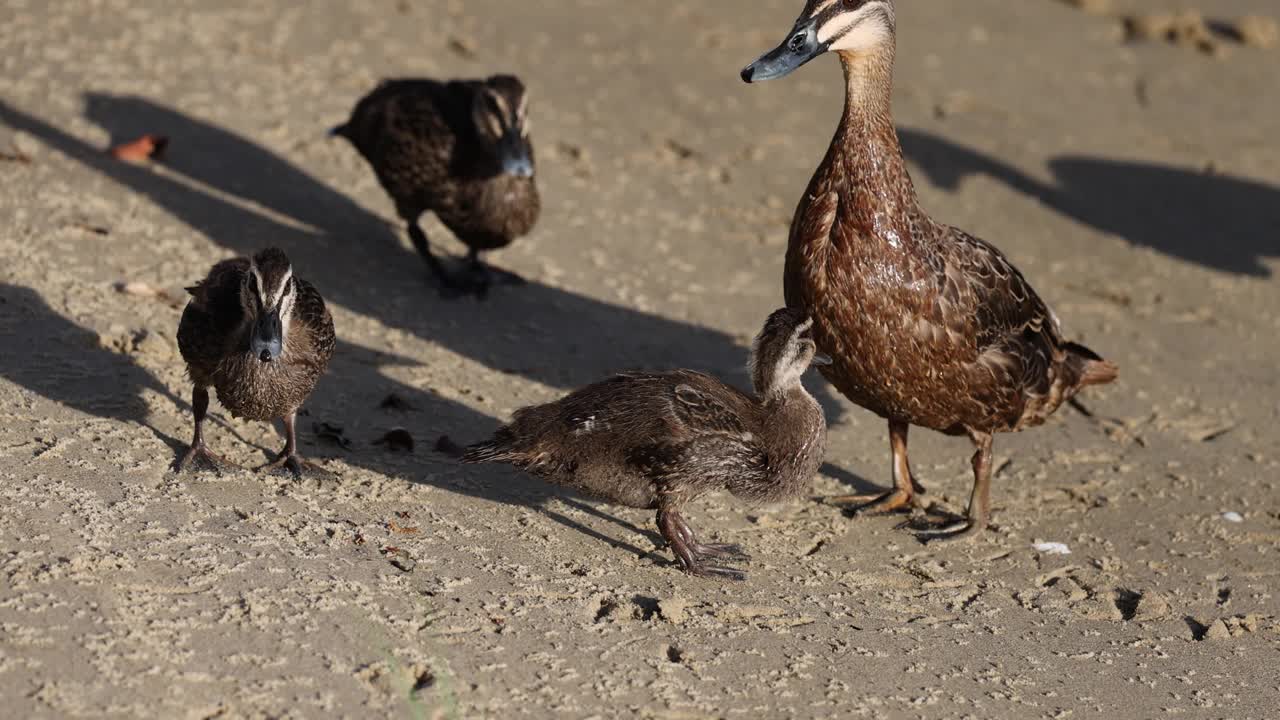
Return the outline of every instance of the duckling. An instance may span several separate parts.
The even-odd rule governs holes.
[[[895,489],[858,506],[854,512],[884,512],[913,508],[922,489],[911,474],[907,454],[908,428],[914,424],[952,435],[967,435],[977,448],[972,460],[974,484],[965,520],[920,532],[921,540],[971,537],[989,524],[992,435],[1038,425],[1083,387],[1114,381],[1119,369],[1086,347],[1065,340],[1058,319],[1006,257],[993,246],[961,230],[935,221],[921,209],[905,163],[889,107],[896,42],[896,16],[893,0],[809,0],[785,42],[741,71],[746,83],[783,77],[824,52],[836,52],[843,66],[847,90],[843,120],[796,210],[786,255],[784,287],[787,305],[812,316],[816,344],[834,359],[822,372],[848,399],[888,420]],[[845,496],[834,501],[855,504],[868,498]]]
[[[458,80],[443,82],[426,79],[386,80],[356,105],[349,120],[331,133],[346,138],[371,165],[383,187],[391,196],[413,242],[448,296],[470,291],[483,298],[494,272],[481,261],[478,253],[501,248],[531,231],[540,214],[540,200],[535,180],[535,161],[529,134],[526,88],[517,77],[499,74],[484,80]],[[443,224],[468,247],[468,273],[451,275],[432,251],[418,220],[426,211],[434,211]],[[503,271],[498,276],[513,283],[523,282],[517,275]]]
[[[309,466],[298,453],[295,429],[296,413],[326,370],[336,344],[334,322],[319,292],[309,282],[294,276],[289,259],[280,249],[264,249],[251,258],[235,258],[215,263],[204,280],[186,290],[193,296],[184,311],[178,329],[178,343],[193,385],[194,434],[190,450],[177,463],[180,472],[199,460],[218,466],[232,465],[209,450],[204,441],[203,426],[209,403],[209,387],[214,388],[222,405],[236,417],[265,421],[283,419],[287,441],[278,459],[263,469],[286,469],[299,476]]]
[[[827,426],[820,406],[804,388],[800,378],[810,364],[824,363],[809,335],[811,321],[798,311],[783,309],[772,313],[752,345],[750,364],[754,395],[749,395],[706,374],[684,369],[665,372],[627,372],[578,390],[557,401],[516,411],[512,423],[498,430],[491,440],[466,448],[463,462],[503,462],[584,494],[631,507],[655,509],[657,526],[684,571],[690,574],[740,580],[746,575],[737,569],[707,563],[707,559],[745,560],[750,558],[736,545],[701,543],[680,512],[684,505],[703,493],[722,488],[751,503],[767,503],[797,496],[809,487],[823,457]]]

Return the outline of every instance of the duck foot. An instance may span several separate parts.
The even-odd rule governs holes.
[[[471,271],[460,273],[437,273],[436,277],[440,285],[440,295],[442,299],[453,300],[468,296],[473,296],[480,300],[487,299],[490,281],[487,275],[477,274]]]
[[[204,444],[200,443],[191,447],[173,466],[173,472],[181,474],[187,472],[193,465],[200,464],[204,465],[209,469],[219,472],[241,470],[240,466],[212,452]]]
[[[318,480],[333,476],[329,472],[316,464],[305,460],[299,455],[292,453],[283,454],[276,460],[259,468],[259,472],[281,473],[286,471],[294,477],[299,479],[305,476],[309,476]]]
[[[733,560],[745,560],[750,558],[739,546],[730,544],[703,544],[698,542],[695,535],[678,511],[669,509],[658,510],[657,523],[660,532],[671,548],[678,562],[685,573],[696,576],[741,581],[746,580],[746,573],[736,568],[707,564],[703,561],[710,558]]]
[[[939,543],[953,543],[961,541],[970,541],[982,534],[983,530],[987,527],[985,523],[977,523],[966,519],[944,525],[914,531],[915,536],[922,544]]]
[[[746,572],[734,568],[721,566],[707,565],[699,563],[694,564],[683,568],[686,573],[694,576],[723,579],[738,582],[746,581]]]
[[[515,272],[493,266],[483,262],[476,260],[479,266],[489,277],[489,282],[499,284],[513,286],[522,286],[528,284],[528,280]]]
[[[919,507],[915,494],[898,488],[884,493],[865,495],[852,495],[834,496],[826,499],[826,503],[832,505],[843,508],[846,516],[851,517],[889,514],[899,512],[910,512]]]
[[[750,561],[752,556],[737,544],[701,544],[694,542],[689,548],[699,560],[709,558],[718,558],[739,561]]]
[[[740,545],[725,543],[701,543],[692,529],[682,515],[676,514],[674,521],[677,529],[689,550],[693,554],[696,561],[700,562],[707,559],[721,559],[735,561],[748,561],[752,558]]]

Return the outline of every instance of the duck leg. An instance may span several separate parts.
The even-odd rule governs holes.
[[[461,281],[446,269],[443,262],[431,251],[428,239],[425,233],[418,225],[416,220],[408,220],[407,225],[407,231],[415,247],[423,258],[431,272],[441,287],[441,295],[447,297],[457,297],[469,291],[470,287],[464,287],[465,283]]]
[[[846,495],[829,498],[827,502],[835,505],[848,507],[847,512],[850,516],[884,514],[900,511],[909,511],[917,506],[917,493],[922,493],[923,489],[915,481],[909,465],[907,447],[909,423],[890,420],[889,427],[892,455],[892,471],[895,487],[891,491],[876,495]]]
[[[286,444],[276,460],[264,466],[259,470],[270,471],[287,470],[300,479],[305,471],[309,472],[317,470],[315,465],[304,460],[298,452],[296,438],[296,411],[290,413],[283,418],[286,437]]]
[[[716,577],[733,580],[745,580],[745,573],[733,568],[704,564],[701,557],[694,550],[687,538],[686,533],[692,534],[688,529],[678,511],[668,507],[659,507],[656,520],[659,531],[671,548],[682,569],[688,574],[706,577]]]
[[[988,526],[990,511],[990,482],[993,440],[992,435],[988,433],[970,432],[977,449],[972,459],[974,475],[974,484],[965,520],[940,527],[917,531],[916,536],[923,542],[971,539]]]
[[[209,399],[208,388],[194,387],[192,395],[192,401],[194,420],[194,426],[193,439],[190,448],[176,464],[174,469],[177,473],[185,472],[193,462],[202,461],[210,465],[215,469],[231,468],[238,470],[238,466],[213,453],[207,448],[203,436],[203,425],[208,411]]]

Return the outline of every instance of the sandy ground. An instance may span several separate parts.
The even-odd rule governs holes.
[[[717,495],[690,510],[702,533],[748,546],[756,556],[742,585],[688,578],[674,569],[646,513],[578,499],[501,468],[464,468],[430,451],[436,436],[477,440],[519,408],[624,367],[696,366],[744,384],[745,342],[781,299],[781,266],[790,213],[835,127],[842,90],[835,60],[825,57],[784,82],[744,86],[736,71],[784,36],[801,2],[564,0],[335,3],[57,2],[3,0],[0,4],[0,643],[0,692],[6,717],[1153,717],[1266,718],[1280,708],[1280,390],[1277,369],[1280,293],[1280,52],[1227,42],[1223,58],[1165,43],[1125,44],[1119,22],[1048,0],[901,1],[896,118],[926,207],[1004,248],[1053,304],[1071,333],[1123,365],[1123,382],[1086,394],[1097,421],[1066,409],[1043,429],[997,439],[996,529],[967,547],[921,547],[890,518],[853,521],[811,499],[757,510]],[[471,76],[515,70],[529,83],[545,211],[535,234],[493,258],[532,279],[526,288],[499,288],[486,303],[438,300],[373,177],[349,146],[323,136],[381,76]],[[189,390],[173,339],[182,302],[116,292],[125,279],[180,295],[213,261],[269,245],[282,246],[333,307],[342,344],[301,422],[303,448],[339,477],[322,484],[251,473],[178,477],[167,471],[190,435]],[[813,379],[831,420],[830,454],[814,496],[869,489],[889,482],[885,426]],[[968,443],[917,431],[913,463],[937,502],[961,509],[969,491]],[[281,445],[275,427],[229,419],[215,405],[213,448],[252,468]],[[102,148],[149,131],[172,138],[164,162],[141,167],[108,159]],[[1271,0],[1214,0],[1213,18],[1276,10]],[[374,442],[395,426],[413,433],[417,452],[394,452]],[[1065,542],[1071,555],[1037,553],[1037,542]],[[1161,10],[1161,2],[1115,2],[1117,10]],[[433,220],[427,233],[456,251]]]

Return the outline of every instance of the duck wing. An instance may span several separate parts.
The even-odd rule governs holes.
[[[177,338],[180,351],[194,380],[202,382],[232,349],[244,315],[240,295],[244,276],[248,271],[250,263],[247,258],[235,258],[222,261],[214,265],[206,277],[194,285],[186,288],[192,298],[184,310],[178,328]]]
[[[964,358],[970,378],[969,389],[972,399],[984,405],[989,425],[1011,429],[1021,424],[1029,405],[1037,406],[1054,390],[1055,369],[1064,359],[1063,341],[1057,318],[1016,267],[994,246],[961,230],[950,227],[951,243],[943,258],[943,266],[933,312],[949,336],[969,339]]]
[[[310,282],[300,279],[295,279],[297,295],[293,311],[295,320],[303,323],[308,331],[312,346],[311,359],[322,371],[327,365],[336,347],[336,334],[332,317],[321,295]]]
[[[677,492],[690,497],[707,490],[722,488],[732,483],[745,486],[768,485],[769,459],[765,448],[748,426],[755,400],[708,375],[684,370],[664,375],[669,388],[666,398],[668,409],[664,422],[669,428],[668,432],[654,434],[649,442],[638,444],[627,451],[627,462],[638,471],[656,482],[660,488],[679,488]]]
[[[373,167],[390,195],[400,204],[410,206],[422,203],[421,194],[429,192],[449,176],[458,137],[471,137],[464,130],[469,122],[469,103],[466,89],[456,83],[442,83],[431,80],[400,79],[385,81],[356,105],[349,121],[332,132],[348,139]]]

